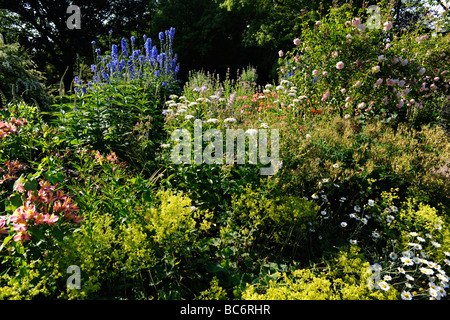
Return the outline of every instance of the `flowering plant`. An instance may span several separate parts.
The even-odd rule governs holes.
[[[46,251],[57,245],[58,241],[62,241],[66,234],[74,230],[74,227],[81,225],[83,217],[77,213],[79,210],[78,205],[66,194],[48,181],[42,180],[38,182],[33,178],[25,178],[22,176],[14,183],[14,193],[10,195],[7,207],[7,212],[13,212],[9,215],[1,217],[0,221],[1,233],[7,235],[3,241],[2,248],[8,245],[11,240],[22,245],[30,250],[34,257],[38,258]]]
[[[384,122],[408,121],[416,125],[440,120],[444,100],[449,98],[449,80],[441,78],[447,71],[442,69],[429,67],[419,50],[405,50],[405,43],[415,47],[428,38],[428,46],[436,48],[427,50],[430,56],[435,51],[444,58],[448,55],[448,36],[439,35],[431,39],[427,36],[420,36],[419,32],[402,36],[393,35],[392,25],[388,11],[382,15],[383,28],[366,28],[359,18],[352,17],[350,12],[344,7],[335,8],[312,29],[305,27],[300,39],[295,41],[296,47],[280,58],[280,78],[289,80],[302,89],[302,93],[308,97],[309,108],[324,109],[329,113],[335,113],[347,119],[353,118],[362,123],[369,119],[378,119]],[[448,63],[444,63],[444,67],[448,67]]]

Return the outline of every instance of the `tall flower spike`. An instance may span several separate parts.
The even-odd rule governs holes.
[[[128,57],[128,52],[126,39],[124,38],[122,38],[121,42],[122,54],[126,57]]]
[[[145,42],[144,47],[146,52],[146,56],[149,58],[150,58],[152,50],[152,41],[149,37]]]
[[[118,58],[118,49],[117,45],[113,44],[112,46],[111,55],[112,59],[114,60]]]

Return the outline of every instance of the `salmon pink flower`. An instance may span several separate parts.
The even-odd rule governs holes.
[[[59,216],[52,214],[51,215],[47,214],[46,215],[46,221],[48,225],[55,225],[58,220],[59,220]]]
[[[28,233],[24,232],[19,232],[18,234],[13,237],[15,238],[13,238],[15,242],[19,242],[19,241],[23,243],[26,240],[30,240],[31,238],[31,237]]]

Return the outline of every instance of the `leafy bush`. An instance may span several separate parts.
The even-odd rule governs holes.
[[[360,18],[353,17],[345,5],[331,10],[329,14],[316,23],[314,28],[307,28],[309,21],[303,21],[302,35],[294,41],[297,47],[285,54],[280,51],[280,77],[301,88],[300,93],[306,96],[308,101],[307,108],[320,109],[327,113],[334,113],[347,118],[355,118],[356,123],[364,123],[371,119],[377,119],[384,123],[408,122],[417,126],[427,123],[435,123],[441,119],[445,100],[449,92],[448,80],[440,79],[448,66],[448,47],[449,35],[444,36],[440,34],[435,37],[420,34],[420,30],[397,37],[392,35],[392,19],[387,12],[382,14],[382,27],[370,28],[362,23]],[[432,61],[431,56],[441,56],[446,60],[437,67]],[[423,54],[425,45],[429,48],[428,53]]]
[[[4,44],[2,40],[0,43],[0,90],[2,97],[8,101],[15,100],[16,103],[23,101],[28,104],[32,104],[38,107],[42,110],[47,110],[52,102],[50,97],[47,94],[44,87],[40,82],[42,79],[42,74],[35,69],[35,65],[27,54],[20,48],[18,44]],[[4,108],[5,101],[2,102]]]
[[[176,77],[179,67],[172,49],[172,44],[175,31],[173,28],[164,33],[160,34],[162,52],[158,53],[157,47],[153,46],[150,38],[145,39],[144,49],[135,49],[136,41],[132,36],[132,53],[128,55],[127,39],[121,39],[122,53],[118,53],[118,46],[113,44],[110,54],[100,55],[100,49],[93,42],[93,49],[95,53],[95,63],[91,67],[93,74],[93,80],[86,82],[78,77],[74,80],[76,85],[76,95],[69,97],[61,97],[60,110],[61,118],[56,121],[62,130],[71,138],[72,145],[88,146],[103,153],[111,150],[119,156],[133,162],[137,165],[151,160],[154,156],[154,147],[161,138],[163,120],[161,107],[165,102],[166,96],[179,91]]]

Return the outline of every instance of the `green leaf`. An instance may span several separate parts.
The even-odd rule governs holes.
[[[5,237],[3,242],[0,247],[0,253],[4,247],[10,242],[13,237],[14,236],[9,236]]]

